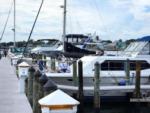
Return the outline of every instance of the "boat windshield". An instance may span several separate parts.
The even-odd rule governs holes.
[[[102,44],[98,43],[86,43],[85,45],[85,49],[94,50],[101,50],[102,49],[103,51],[104,48]]]
[[[133,55],[142,54],[140,53],[144,54],[148,54],[149,52],[149,48],[148,50],[149,46],[148,48],[148,42],[135,42],[133,43],[132,43],[124,50],[124,54],[129,55]]]
[[[11,48],[11,52],[14,53],[21,53],[25,50],[24,49],[23,47],[19,48],[15,47],[16,48]]]
[[[44,43],[46,42],[40,42],[42,43],[37,45],[39,46],[44,47],[50,47],[54,46],[59,42],[57,41],[47,41],[49,42]]]

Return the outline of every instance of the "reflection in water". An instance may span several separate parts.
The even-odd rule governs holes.
[[[140,103],[142,104],[138,103],[122,103],[120,102],[116,103],[112,103],[108,102],[110,103],[103,103],[101,104],[101,108],[100,113],[150,113],[150,105],[149,103],[149,107],[147,103]],[[94,113],[93,104],[91,103],[86,103],[83,105],[85,105],[84,109],[84,113]]]

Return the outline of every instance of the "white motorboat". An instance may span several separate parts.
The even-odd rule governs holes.
[[[57,49],[58,49],[60,45],[62,45],[60,41],[55,39],[41,39],[43,40],[39,40],[43,43],[41,44],[40,42],[40,46],[38,46],[32,49],[31,52],[31,53],[35,53],[38,54],[36,53],[50,52],[57,51]]]
[[[143,93],[145,93],[149,94],[150,92],[150,56],[147,52],[147,47],[149,47],[148,43],[144,42],[140,42],[138,46],[138,43],[133,44],[135,45],[139,48],[134,51],[132,50],[131,55],[124,53],[129,51],[122,52],[125,54],[121,54],[118,56],[109,56],[103,55],[105,56],[99,56],[95,55],[85,56],[78,60],[79,61],[80,59],[83,63],[83,75],[84,79],[85,95],[88,96],[93,96],[94,91],[91,91],[92,86],[93,88],[94,82],[94,65],[97,61],[101,64],[100,75],[100,87],[102,88],[101,95],[102,96],[126,96],[126,93],[132,92],[134,91],[136,74],[136,62],[139,61],[141,62],[141,85],[148,85],[148,87],[144,90],[143,88]],[[56,84],[69,93],[72,93],[78,89],[74,88],[73,75],[72,65],[70,65],[71,71],[68,73],[59,73],[55,72],[51,73],[52,72],[47,72],[46,75],[51,79],[56,82]],[[127,60],[128,59],[130,63],[129,84],[127,84],[127,79],[125,68],[125,64]],[[119,91],[117,87],[118,87],[123,84],[124,87],[129,87],[125,89],[121,86],[120,90]],[[135,49],[135,47],[130,47],[133,48]],[[145,54],[144,50],[146,50]]]

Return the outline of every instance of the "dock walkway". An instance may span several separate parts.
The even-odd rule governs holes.
[[[18,89],[19,89],[18,83],[18,79],[16,75],[15,76],[15,71],[13,65],[12,67],[8,58],[4,58],[4,56],[0,61],[0,113],[32,113],[32,110],[26,97],[25,94],[20,94]]]

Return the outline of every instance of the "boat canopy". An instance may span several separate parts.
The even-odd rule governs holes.
[[[149,55],[150,49],[149,51],[150,47],[149,49],[149,43],[146,41],[141,41],[143,42],[139,41],[141,42],[138,41],[136,42],[131,43],[125,50],[124,50],[122,55],[125,55],[135,57],[138,55]]]

